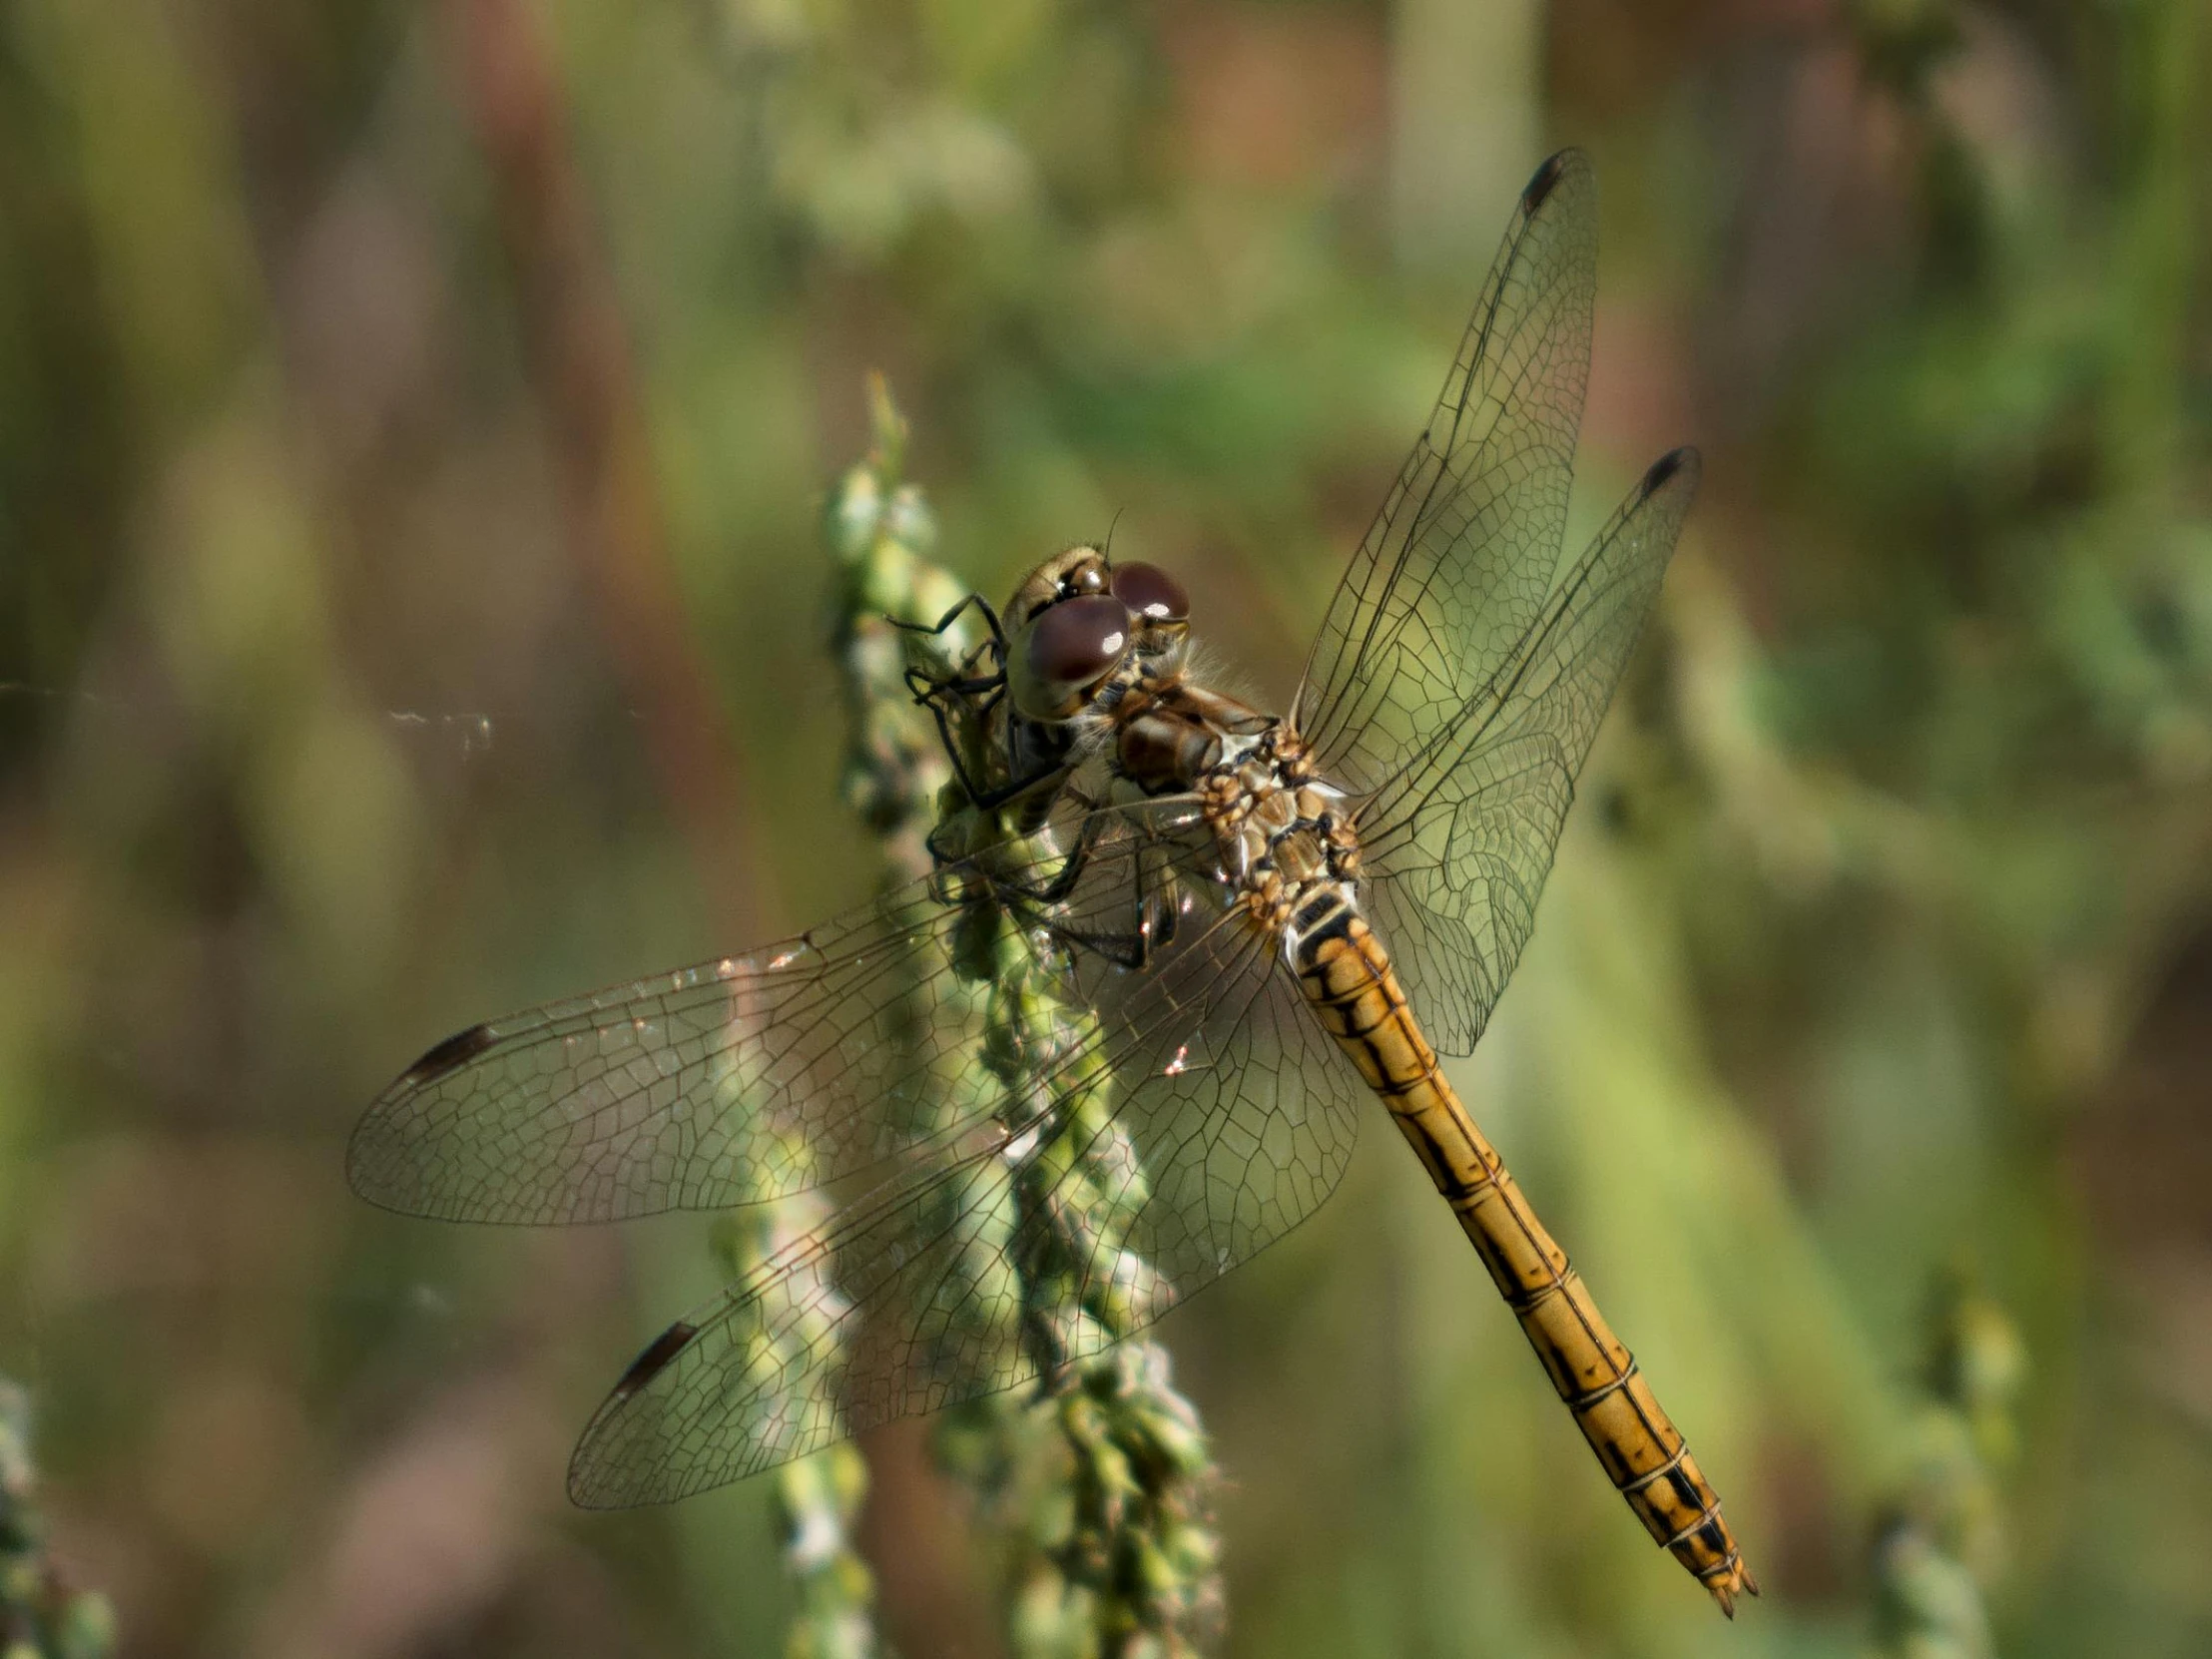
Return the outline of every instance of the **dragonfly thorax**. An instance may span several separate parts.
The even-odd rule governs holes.
[[[1220,851],[1223,873],[1238,886],[1240,899],[1255,921],[1292,944],[1319,908],[1355,907],[1361,864],[1358,836],[1343,793],[1319,777],[1302,743],[1289,727],[1277,721],[1254,739],[1226,744],[1224,760],[1197,782],[1197,793]]]
[[[1117,775],[1142,795],[1187,794],[1199,789],[1203,779],[1242,760],[1279,724],[1271,717],[1231,697],[1205,689],[1178,669],[1172,674],[1141,679],[1116,689],[1116,696],[1100,699],[1092,717],[1113,732],[1113,763]]]

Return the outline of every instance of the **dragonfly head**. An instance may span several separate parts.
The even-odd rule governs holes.
[[[1188,636],[1188,601],[1180,584],[1158,567],[1133,561],[1112,565],[1101,549],[1086,545],[1072,548],[1039,566],[1017,589],[1006,610],[1008,683],[1015,707],[1024,717],[1045,723],[1075,720],[1123,670],[1134,666],[1141,675],[1178,671]]]
[[[1037,620],[1046,611],[1067,601],[1107,594],[1110,588],[1111,566],[1104,552],[1094,545],[1082,544],[1069,548],[1035,568],[1016,589],[1005,610],[1006,627],[1019,631]]]

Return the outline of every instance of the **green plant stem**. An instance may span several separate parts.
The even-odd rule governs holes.
[[[944,612],[960,598],[956,586],[918,556],[933,532],[917,495],[895,485],[903,432],[879,381],[870,387],[877,443],[867,458],[847,472],[831,499],[826,529],[838,572],[834,649],[842,674],[850,729],[841,785],[847,801],[883,841],[889,884],[926,872],[925,817],[949,770],[932,740],[914,731],[903,680],[906,647],[889,618]],[[853,1444],[841,1441],[783,1467],[776,1487],[786,1560],[799,1602],[786,1643],[787,1659],[870,1659],[883,1649],[874,1624],[874,1579],[853,1544],[853,1531],[868,1487],[866,1461]],[[718,1225],[712,1244],[720,1267],[729,1278],[741,1279],[828,1218],[828,1202],[811,1191],[776,1199],[765,1192]],[[828,1292],[808,1299],[815,1316],[783,1340],[795,1350],[826,1351],[841,1306]],[[781,1162],[792,1171],[812,1167],[812,1151],[796,1126],[787,1138]],[[750,1080],[733,1074],[725,1086],[742,1093]]]
[[[867,1469],[863,1455],[848,1441],[840,1441],[782,1467],[776,1489],[786,1564],[799,1601],[784,1649],[788,1659],[871,1659],[883,1650],[873,1623],[874,1579],[852,1544],[852,1532],[867,1490]],[[719,1267],[731,1278],[740,1278],[770,1258],[783,1246],[827,1219],[828,1205],[815,1194],[804,1194],[749,1206],[722,1221],[713,1238]],[[795,1350],[825,1345],[839,1308],[827,1296],[813,1299],[814,1318],[784,1340]],[[808,1154],[803,1138],[793,1135],[787,1154],[803,1160]]]
[[[1024,1055],[1083,1041],[1092,1014],[1059,1001],[1000,907],[979,901],[960,931],[953,964],[974,1009],[973,1062],[942,1083],[940,1112],[984,1089],[1002,1129],[1047,1137],[1016,1169],[990,1159],[948,1194],[971,1282],[987,1288],[968,1304],[1009,1309],[1012,1328],[968,1333],[978,1351],[1002,1354],[1015,1345],[1039,1384],[979,1398],[946,1414],[938,1439],[939,1459],[973,1490],[1005,1575],[1010,1645],[1022,1659],[1191,1654],[1220,1621],[1219,1545],[1209,1520],[1214,1473],[1196,1410],[1171,1385],[1165,1350],[1128,1339],[1149,1320],[1154,1274],[1127,1240],[1128,1219],[1145,1194],[1133,1147],[1112,1116],[1113,1080],[1103,1069],[1064,1092],[1038,1120]],[[934,529],[918,490],[898,478],[905,430],[879,379],[870,386],[876,440],[869,456],[846,474],[830,504],[830,535],[845,575],[837,639],[852,723],[844,783],[848,800],[883,840],[892,875],[908,878],[931,867],[926,838],[932,828],[981,857],[1041,851],[1003,815],[979,813],[955,784],[934,722],[914,705],[903,676],[910,665],[939,681],[968,670],[979,631],[966,621],[933,635],[898,629],[887,619],[934,628],[963,596],[959,584],[927,559]],[[953,732],[971,776],[998,770],[980,722]]]

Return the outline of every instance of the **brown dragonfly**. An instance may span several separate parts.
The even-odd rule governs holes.
[[[592,1507],[668,1500],[759,1471],[876,1422],[1031,1381],[1117,1340],[1280,1238],[1326,1200],[1345,1170],[1366,1098],[1379,1098],[1454,1212],[1606,1473],[1648,1529],[1732,1615],[1736,1593],[1757,1591],[1713,1491],[1637,1366],[1440,1069],[1476,1042],[1528,936],[1579,770],[1660,584],[1699,474],[1689,449],[1658,460],[1585,552],[1561,558],[1571,469],[1586,384],[1595,282],[1595,193],[1587,160],[1566,151],[1528,184],[1432,414],[1335,594],[1289,714],[1278,719],[1202,685],[1189,667],[1189,605],[1167,573],[1078,546],[1037,569],[989,624],[992,638],[955,671],[919,674],[962,783],[933,843],[934,874],[785,942],[472,1027],[430,1049],[372,1105],[350,1143],[349,1178],[365,1199],[415,1216],[509,1224],[581,1223],[826,1194],[828,1213],[651,1345],[617,1383],[576,1448],[570,1493]],[[1057,1239],[1065,1311],[1041,1318],[1023,1278]],[[1070,1216],[1111,1217],[1071,1250]]]

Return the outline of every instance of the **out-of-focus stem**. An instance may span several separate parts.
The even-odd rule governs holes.
[[[670,562],[629,340],[569,143],[561,86],[531,13],[521,0],[448,0],[460,87],[490,169],[505,244],[516,281],[525,339],[551,434],[574,550],[599,596],[617,666],[640,713],[642,738],[723,923],[743,937],[755,919],[738,749],[688,621]]]
[[[2011,1458],[2016,1437],[2010,1407],[2025,1373],[2024,1356],[2010,1319],[1959,1274],[1944,1277],[1936,1293],[1926,1377],[1927,1396],[1915,1426],[1912,1470],[1879,1527],[1875,1550],[1876,1620],[1880,1649],[1901,1659],[1984,1659],[1994,1651],[1983,1596],[2002,1569],[2005,1547],[1998,1477]]]
[[[904,684],[907,647],[890,618],[935,620],[958,601],[958,588],[922,556],[934,533],[917,495],[896,482],[905,432],[879,380],[869,385],[875,441],[868,456],[849,470],[832,493],[824,528],[836,564],[834,645],[850,724],[841,787],[849,803],[883,841],[890,885],[927,871],[926,827],[949,768]],[[874,1624],[874,1579],[854,1545],[854,1530],[869,1482],[865,1459],[851,1442],[839,1442],[782,1468],[777,1489],[787,1564],[799,1601],[786,1645],[787,1659],[870,1659],[882,1649]],[[829,1219],[830,1205],[820,1194],[804,1192],[751,1204],[725,1220],[714,1239],[720,1265],[732,1279],[742,1278]],[[840,1306],[830,1285],[823,1285],[807,1299],[813,1323],[784,1339],[813,1354],[830,1347]],[[795,1125],[779,1163],[794,1170],[810,1167],[812,1150]]]
[[[104,1659],[116,1650],[115,1620],[105,1597],[70,1585],[45,1550],[43,1525],[35,1507],[36,1477],[30,1446],[30,1400],[21,1387],[0,1378],[0,1659]]]
[[[829,503],[826,532],[837,564],[833,650],[838,660],[848,720],[841,786],[847,803],[880,840],[892,882],[927,875],[932,861],[925,842],[951,769],[931,720],[914,702],[904,677],[911,663],[949,675],[978,640],[970,618],[938,635],[913,633],[939,624],[966,597],[960,583],[928,558],[936,539],[935,523],[917,487],[901,481],[906,428],[880,375],[867,381],[872,437],[869,454],[843,474]]]

